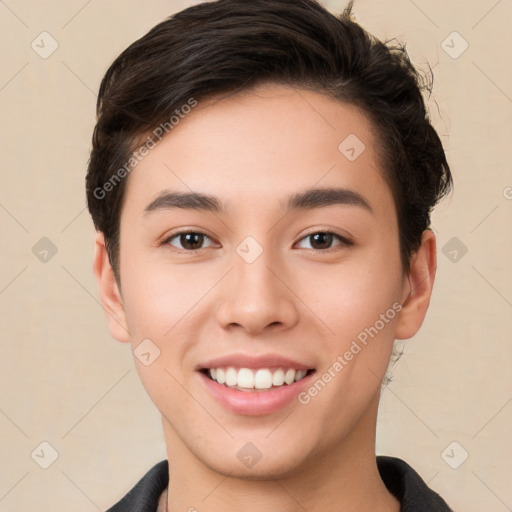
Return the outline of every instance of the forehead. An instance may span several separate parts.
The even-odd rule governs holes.
[[[183,115],[167,136],[154,147],[132,171],[127,184],[125,203],[142,214],[148,203],[166,189],[200,192],[220,197],[227,212],[236,206],[261,209],[266,205],[283,208],[283,198],[301,190],[324,187],[344,187],[355,191],[379,206],[390,209],[391,194],[378,163],[376,148],[377,141],[370,121],[359,109],[319,93],[278,85],[265,85],[242,93],[201,102],[188,114]]]

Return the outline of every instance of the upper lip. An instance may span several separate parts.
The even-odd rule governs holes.
[[[266,368],[272,368],[276,367],[299,370],[306,370],[313,369],[313,366],[301,363],[290,358],[284,357],[277,354],[268,354],[257,356],[239,353],[226,355],[206,361],[198,365],[196,369],[201,370],[215,368],[225,368],[229,367],[255,369]]]

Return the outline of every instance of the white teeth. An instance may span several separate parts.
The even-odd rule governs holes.
[[[216,371],[216,379],[219,384],[224,384],[225,382],[225,372],[222,368],[218,368]]]
[[[280,386],[284,384],[285,377],[283,369],[279,369],[273,373],[272,380],[272,384],[275,386]]]
[[[296,371],[292,369],[288,369],[286,373],[284,379],[286,384],[291,384],[295,381],[295,377]]]
[[[297,370],[295,376],[295,381],[298,381],[302,379],[307,373],[307,371],[305,370]]]
[[[254,388],[254,373],[249,369],[245,368],[241,368],[238,373],[237,383],[239,387],[246,388]]]
[[[228,367],[226,371],[225,376],[225,384],[232,387],[237,385],[237,374],[236,370],[232,367]]]
[[[284,369],[280,368],[274,371],[265,368],[254,370],[246,368],[239,368],[229,367],[227,368],[213,368],[208,371],[211,378],[220,384],[223,384],[229,387],[249,389],[258,389],[263,390],[281,386],[285,384],[289,385],[302,379],[307,375],[307,370]]]
[[[269,369],[259,369],[255,374],[255,389],[268,389],[272,387],[272,381],[273,383],[272,374]]]

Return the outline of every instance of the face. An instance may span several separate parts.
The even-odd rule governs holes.
[[[410,282],[401,267],[397,219],[392,196],[376,157],[377,140],[368,118],[354,107],[313,92],[269,85],[242,94],[200,104],[132,170],[127,185],[120,223],[121,306],[117,321],[125,324],[128,335],[116,334],[117,339],[130,341],[136,353],[147,354],[134,360],[146,391],[160,411],[169,452],[176,458],[188,458],[223,474],[255,478],[291,474],[335,454],[354,438],[371,446],[380,387],[404,313],[400,310],[410,291]]]

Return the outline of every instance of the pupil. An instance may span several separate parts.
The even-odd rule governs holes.
[[[203,235],[198,233],[187,233],[181,235],[181,239],[180,241],[183,247],[193,250],[199,248],[202,244],[202,239]]]
[[[332,236],[334,236],[330,233],[317,233],[311,236],[314,241],[312,244],[313,247],[322,249],[329,248],[332,242]],[[318,247],[318,245],[323,246],[321,245],[326,245],[323,247]]]

